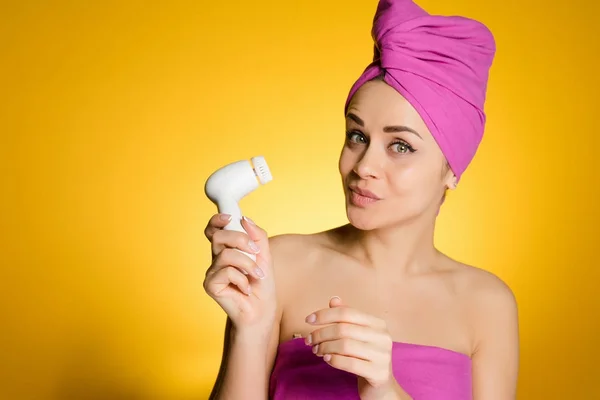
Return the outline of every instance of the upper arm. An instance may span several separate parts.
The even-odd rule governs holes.
[[[516,394],[519,360],[519,343],[518,314],[516,300],[510,288],[497,278],[492,277],[477,290],[475,319],[476,335],[475,351],[472,357],[473,369],[473,394],[475,400],[512,400],[516,398]]]
[[[266,363],[268,378],[266,381],[267,388],[266,389],[268,394],[271,371],[272,371],[277,353],[279,343],[280,321],[281,321],[282,313],[281,307],[278,304],[277,311],[277,315],[276,320],[273,326],[267,351],[267,356]]]

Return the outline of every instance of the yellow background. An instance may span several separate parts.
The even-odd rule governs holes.
[[[205,178],[224,163],[261,154],[266,157],[276,179],[243,201],[243,210],[271,233],[310,232],[346,222],[336,164],[343,137],[343,105],[348,89],[372,57],[370,30],[376,0],[239,1],[119,2],[5,2],[0,13],[1,166],[0,389],[1,399],[149,399],[184,400],[206,398],[219,366],[224,314],[202,291],[202,280],[211,255],[202,230],[215,210],[202,193]],[[522,359],[519,386],[519,399],[600,399],[598,356],[599,275],[598,248],[598,111],[598,6],[579,1],[565,2],[519,1],[423,0],[419,3],[431,12],[467,15],[484,21],[494,32],[498,47],[489,88],[487,132],[479,153],[454,194],[447,200],[439,220],[437,244],[452,256],[495,272],[514,289],[520,305]]]

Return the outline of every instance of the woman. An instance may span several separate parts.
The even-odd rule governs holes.
[[[468,18],[432,16],[409,0],[380,0],[374,20],[373,35],[376,43],[374,59],[350,90],[345,109],[347,133],[339,161],[349,225],[310,235],[283,235],[270,238],[252,220],[244,218],[243,225],[247,233],[221,230],[231,217],[217,214],[209,222],[205,232],[212,244],[213,262],[206,274],[205,289],[228,314],[222,365],[211,398],[226,399],[486,399],[515,399],[518,364],[518,338],[517,307],[511,290],[498,278],[482,269],[462,264],[439,252],[433,245],[435,220],[447,190],[454,188],[477,150],[486,121],[483,111],[488,74],[496,50],[491,33],[479,23]],[[235,248],[257,254],[256,263]]]

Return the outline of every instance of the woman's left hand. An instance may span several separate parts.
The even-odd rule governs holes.
[[[394,378],[392,370],[392,350],[393,342],[389,334],[384,320],[343,305],[339,297],[333,297],[329,303],[329,308],[318,310],[306,318],[306,322],[312,325],[328,325],[313,331],[305,340],[306,344],[313,346],[313,352],[324,359],[327,363],[335,368],[349,372],[358,376],[358,389],[361,400],[400,399],[410,399]]]

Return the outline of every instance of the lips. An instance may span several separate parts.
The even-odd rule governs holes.
[[[369,206],[374,203],[379,202],[380,198],[372,192],[365,189],[361,189],[357,187],[353,186],[349,187],[350,191],[349,202],[354,206],[361,208],[365,208]]]
[[[377,195],[370,191],[365,189],[361,189],[357,187],[349,186],[350,190],[363,197],[365,197],[374,200],[380,200],[381,198],[377,196]]]

